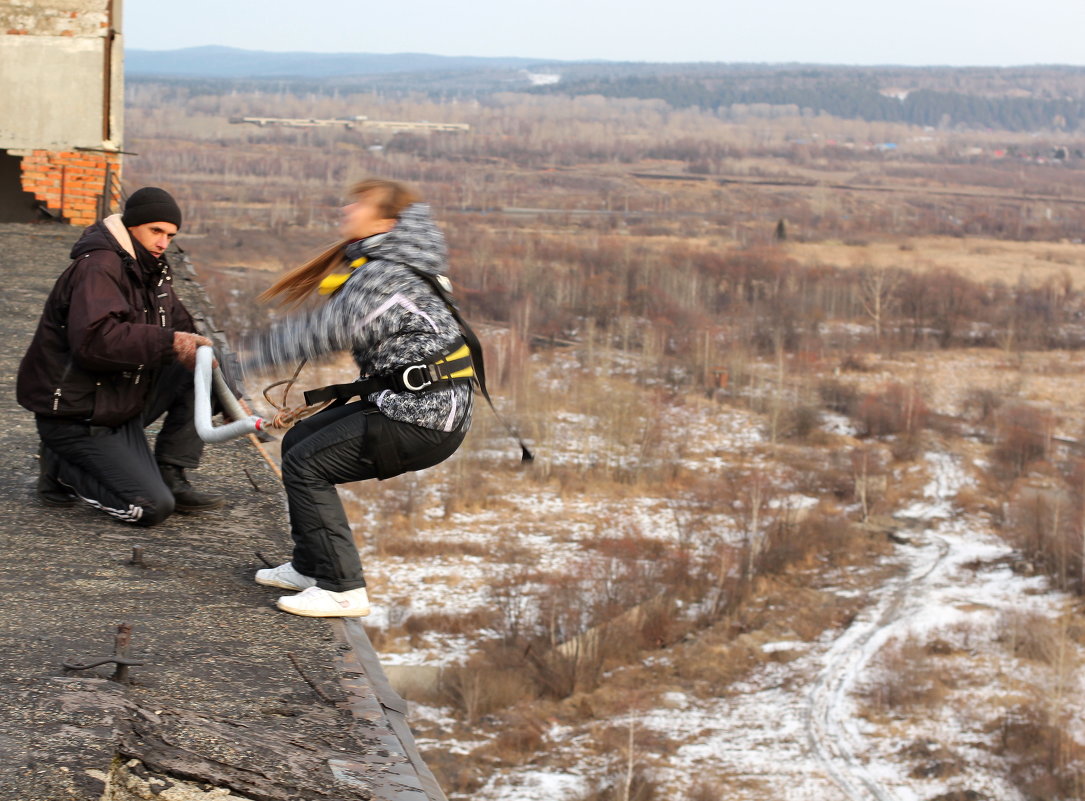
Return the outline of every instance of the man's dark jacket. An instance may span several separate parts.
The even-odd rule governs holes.
[[[71,251],[72,263],[57,280],[48,298],[33,339],[21,363],[17,380],[17,400],[22,406],[41,416],[115,427],[141,414],[158,368],[175,360],[173,334],[175,330],[194,332],[193,320],[172,289],[172,279],[166,259],[157,259],[131,238],[117,214],[86,229]]]

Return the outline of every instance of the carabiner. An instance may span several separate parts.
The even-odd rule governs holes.
[[[432,380],[427,380],[427,376],[426,365],[412,365],[405,368],[401,375],[401,381],[403,385],[407,390],[415,392],[421,391],[432,384]],[[412,370],[417,370],[421,372],[424,383],[416,385],[412,384],[409,376]]]

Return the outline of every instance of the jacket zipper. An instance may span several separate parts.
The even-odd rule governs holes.
[[[57,413],[62,394],[62,387],[68,376],[72,367],[72,361],[70,356],[65,365],[64,370],[54,391],[53,396],[52,410]]]
[[[164,308],[161,304],[162,303],[161,298],[166,298],[169,294],[164,292],[157,295],[159,299],[159,305],[158,310],[162,327],[166,327],[166,314]],[[164,279],[159,279],[159,286],[160,287]]]

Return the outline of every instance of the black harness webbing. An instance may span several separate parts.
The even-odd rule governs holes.
[[[332,385],[304,392],[306,403],[315,404],[331,400],[345,401],[357,396],[367,397],[375,392],[390,390],[397,392],[422,392],[450,388],[453,384],[474,382],[494,413],[522,449],[522,461],[533,461],[533,455],[517,432],[498,413],[486,387],[483,351],[477,336],[461,315],[449,291],[439,276],[424,272],[406,264],[417,275],[426,281],[444,302],[457,322],[462,336],[449,350],[421,363],[399,368],[388,374],[368,377],[344,384]]]
[[[470,383],[474,376],[473,361],[467,345],[460,339],[452,348],[437,358],[400,368],[390,373],[359,379],[348,383],[331,385],[304,392],[306,404],[313,405],[334,400],[345,401],[357,396],[366,397],[374,393],[389,390],[397,392],[423,392],[449,388],[451,384]]]

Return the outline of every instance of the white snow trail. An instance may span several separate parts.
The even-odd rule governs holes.
[[[825,655],[825,666],[808,691],[805,727],[811,749],[827,773],[851,801],[897,801],[902,797],[878,776],[876,771],[861,757],[863,737],[855,725],[850,694],[864,668],[890,637],[897,623],[906,619],[915,608],[912,599],[923,595],[921,587],[944,560],[950,549],[946,541],[928,533],[926,542],[915,550],[912,566],[908,573],[883,585],[880,600],[852,623],[847,632],[838,638]]]

